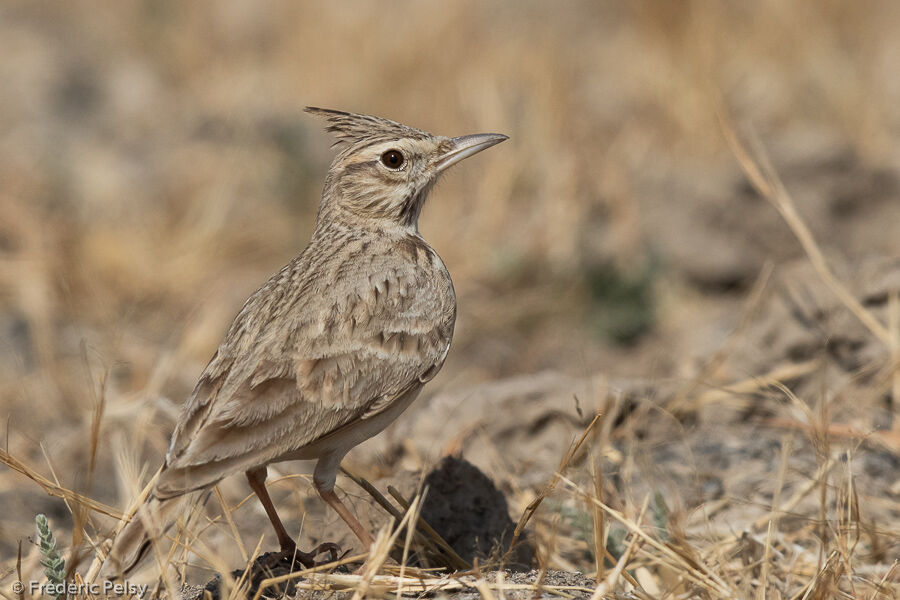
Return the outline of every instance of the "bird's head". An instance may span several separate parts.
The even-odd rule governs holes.
[[[428,193],[440,175],[453,164],[509,138],[501,134],[476,134],[451,138],[435,135],[378,117],[310,107],[305,110],[327,121],[327,130],[333,133],[341,150],[330,167],[320,212],[320,219],[327,213],[331,219],[340,214],[348,216],[360,223],[393,224],[416,230],[419,213]]]

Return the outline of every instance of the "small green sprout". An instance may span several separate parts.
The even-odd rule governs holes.
[[[52,533],[48,519],[44,514],[38,514],[35,519],[42,558],[41,563],[44,568],[49,582],[56,585],[64,584],[65,578],[65,560],[61,558],[56,549],[56,540]],[[64,597],[66,593],[62,593],[59,597]]]

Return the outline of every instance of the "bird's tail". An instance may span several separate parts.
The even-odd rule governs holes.
[[[162,499],[150,496],[115,538],[112,547],[100,572],[101,578],[112,579],[129,574],[136,568],[151,549],[153,545],[162,539],[165,533],[172,524],[185,498],[181,496]]]

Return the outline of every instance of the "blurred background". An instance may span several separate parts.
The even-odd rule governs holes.
[[[245,298],[303,248],[310,235],[331,153],[331,139],[302,108],[311,105],[379,115],[443,135],[502,131],[511,140],[454,169],[432,194],[419,227],[452,272],[460,304],[456,336],[446,366],[418,401],[509,377],[548,372],[577,378],[596,375],[684,382],[736,327],[749,292],[764,270],[802,257],[803,251],[779,215],[745,180],[721,133],[720,116],[753,128],[826,255],[838,257],[838,277],[854,273],[857,259],[900,255],[900,2],[762,2],[572,1],[329,3],[245,0],[80,2],[4,2],[0,8],[0,409],[4,446],[15,456],[111,505],[123,506],[131,494],[120,473],[157,468],[179,409]],[[13,557],[18,540],[32,534],[34,513],[45,512],[65,529],[69,510],[14,471],[0,472],[0,557]],[[102,397],[105,414],[93,481],[87,480],[91,415]],[[349,458],[362,466],[376,460],[364,452]],[[247,494],[237,480],[233,497]]]

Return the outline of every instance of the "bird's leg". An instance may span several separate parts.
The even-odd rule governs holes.
[[[332,561],[337,560],[338,545],[331,543],[323,543],[312,552],[308,553],[300,551],[288,533],[279,517],[265,485],[268,469],[264,466],[245,472],[251,488],[260,500],[275,530],[281,549],[281,553],[285,558],[297,560],[307,568],[316,567],[315,557],[324,552],[330,552]]]
[[[296,549],[296,544],[287,532],[282,522],[279,517],[265,485],[267,474],[267,467],[259,467],[259,468],[247,471],[246,475],[251,488],[260,500],[275,530],[282,552],[286,553],[293,553]]]
[[[365,551],[370,552],[374,541],[368,532],[334,492],[334,487],[339,466],[344,453],[332,453],[320,457],[314,470],[313,483],[318,493],[327,504],[332,507],[362,543]],[[359,575],[365,567],[365,564],[355,572]]]
[[[372,537],[345,505],[336,494],[331,486],[322,486],[316,481],[316,487],[319,494],[338,514],[350,528],[362,543],[366,552],[370,549],[374,541]]]

